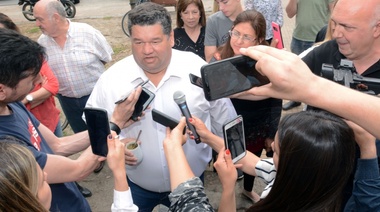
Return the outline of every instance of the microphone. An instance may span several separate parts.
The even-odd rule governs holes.
[[[186,98],[185,94],[181,91],[177,91],[173,94],[173,98],[174,100],[178,105],[182,113],[186,118],[186,122],[188,127],[192,132],[195,139],[194,139],[197,144],[199,144],[201,141],[199,136],[196,131],[194,126],[193,125],[189,123],[188,119],[192,117],[186,103]]]

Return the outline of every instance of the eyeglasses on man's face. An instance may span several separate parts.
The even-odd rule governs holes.
[[[257,39],[252,37],[252,36],[244,34],[245,35],[241,35],[240,32],[239,32],[235,30],[231,30],[230,29],[229,34],[231,37],[232,38],[238,39],[242,38],[243,42],[253,42]]]

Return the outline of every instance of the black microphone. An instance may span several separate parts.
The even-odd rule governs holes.
[[[201,142],[200,138],[196,131],[194,126],[193,125],[189,123],[188,119],[192,117],[186,103],[186,98],[185,94],[181,91],[177,91],[173,94],[173,98],[174,100],[178,105],[182,113],[186,118],[186,122],[188,127],[192,132],[194,137],[195,142],[198,144]]]

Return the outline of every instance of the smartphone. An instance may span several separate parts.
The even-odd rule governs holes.
[[[147,81],[143,81],[138,84],[134,87],[134,89],[123,95],[120,99],[115,102],[115,104],[119,104],[123,102],[128,98],[132,91],[136,89],[137,87],[141,85],[142,86],[146,85],[145,84],[149,82],[149,80],[145,80]]]
[[[199,77],[195,75],[190,73],[189,76],[191,83],[201,88],[203,88],[203,86],[202,79]]]
[[[276,48],[281,49],[285,48],[284,47],[282,36],[281,29],[280,25],[274,22],[272,22],[273,35],[273,39],[277,39],[278,41],[277,46],[276,44]]]
[[[269,83],[268,77],[263,76],[255,69],[256,61],[246,56],[241,55],[210,63],[205,65],[201,67],[201,74],[205,98],[210,101],[229,96],[233,94],[248,90],[254,86],[258,86]]]
[[[246,155],[246,151],[245,138],[244,132],[243,117],[240,115],[234,119],[223,126],[224,140],[225,144],[225,148],[230,150],[233,163],[235,163],[241,159]]]
[[[146,109],[155,97],[155,94],[150,91],[146,88],[145,89],[143,86],[142,91],[135,105],[134,111],[131,117],[132,120],[137,121],[139,116],[141,116],[143,111]]]
[[[169,127],[171,130],[175,128],[179,123],[179,121],[175,120],[175,119],[167,115],[162,112],[155,109],[153,109],[152,112],[152,117],[155,122],[159,123],[164,126],[167,127]],[[185,134],[186,130],[184,127],[183,134]]]
[[[96,155],[98,155],[106,157],[108,152],[107,141],[107,137],[110,133],[109,121],[108,118],[107,111],[103,109],[99,108],[94,108],[86,107],[85,109],[84,107],[84,112],[88,130],[92,152]]]

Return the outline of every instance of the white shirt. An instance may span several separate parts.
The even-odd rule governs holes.
[[[223,137],[222,128],[223,124],[231,120],[236,117],[236,112],[230,100],[226,98],[210,102],[204,98],[204,93],[202,89],[190,83],[189,74],[190,72],[200,77],[200,67],[207,63],[196,55],[190,52],[179,51],[173,49],[171,61],[166,72],[158,86],[156,87],[149,81],[144,87],[156,94],[155,98],[150,105],[151,109],[147,109],[144,116],[141,120],[121,131],[120,138],[136,138],[140,128],[142,131],[140,138],[143,155],[143,161],[137,166],[127,166],[127,173],[130,180],[146,190],[157,192],[166,192],[170,191],[170,184],[169,173],[163,147],[163,141],[166,135],[166,128],[162,125],[152,120],[151,110],[154,108],[179,121],[182,113],[173,99],[173,93],[178,90],[184,92],[186,96],[186,101],[191,114],[201,119],[206,125],[210,129],[218,135]],[[107,110],[109,116],[112,114],[115,106],[114,102],[118,100],[122,95],[127,93],[143,80],[148,79],[143,71],[136,63],[132,55],[115,64],[102,74],[87,102],[87,106],[103,108]],[[205,170],[208,163],[211,159],[211,149],[208,145],[201,143],[196,145],[195,141],[189,139],[183,147],[188,161],[192,170],[196,176],[200,176]]]
[[[262,199],[264,199],[269,193],[274,183],[274,182],[276,175],[276,169],[273,162],[273,158],[269,158],[271,159],[262,159],[256,163],[255,172],[257,176],[258,177],[264,180],[267,185],[264,189],[260,197]]]
[[[114,198],[113,203],[111,207],[111,211],[114,212],[136,212],[138,211],[138,207],[134,204],[133,203],[132,195],[131,194],[131,189],[126,190],[128,191],[120,191],[114,190]]]

